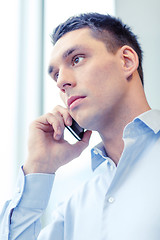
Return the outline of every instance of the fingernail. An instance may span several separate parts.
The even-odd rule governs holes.
[[[56,134],[55,137],[56,140],[58,140],[62,137],[58,134]]]
[[[57,129],[57,133],[59,133],[57,135],[61,134],[61,128],[60,125]]]
[[[72,119],[69,117],[68,116],[66,123],[68,124],[66,125],[71,125],[72,123]]]

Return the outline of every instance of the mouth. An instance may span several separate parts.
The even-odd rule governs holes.
[[[67,104],[70,110],[71,110],[80,104],[80,102],[86,97],[84,96],[72,96],[67,100]]]

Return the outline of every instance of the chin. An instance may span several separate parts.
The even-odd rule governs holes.
[[[93,121],[87,117],[88,118],[79,118],[76,120],[77,122],[82,128],[93,131],[96,130],[96,126],[94,126],[94,122],[96,121]]]

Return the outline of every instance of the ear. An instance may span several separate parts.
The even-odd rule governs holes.
[[[126,79],[131,79],[133,74],[137,69],[139,65],[139,61],[137,53],[129,46],[127,45],[125,45],[119,49],[120,53],[121,60],[122,64],[122,66]]]

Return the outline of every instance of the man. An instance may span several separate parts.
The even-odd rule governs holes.
[[[14,239],[77,240],[104,240],[115,240],[119,239],[128,240],[160,240],[160,212],[159,208],[160,196],[159,184],[160,178],[159,170],[160,164],[160,112],[150,108],[145,97],[143,86],[142,52],[135,36],[128,27],[119,20],[108,15],[107,16],[94,13],[89,13],[68,19],[66,22],[56,28],[52,36],[54,45],[52,50],[49,68],[49,73],[59,88],[66,107],[57,106],[53,111],[38,118],[30,126],[29,148],[28,158],[19,174],[18,189],[12,201],[7,202],[1,216],[1,240]],[[47,206],[56,170],[81,154],[88,144],[92,129],[100,134],[102,142],[92,150],[92,170],[96,173],[93,178],[81,187],[62,205],[57,210],[54,215],[52,223],[40,232],[39,219]],[[63,138],[64,127],[72,125],[72,118],[76,120],[81,126],[87,129],[82,140],[72,145]]]

